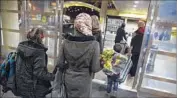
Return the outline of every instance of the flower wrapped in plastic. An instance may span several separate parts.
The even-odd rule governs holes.
[[[104,50],[101,56],[101,57],[104,62],[103,68],[104,67],[103,71],[106,72],[104,73],[108,75],[119,74],[121,70],[121,67],[118,65],[125,64],[128,59],[127,56],[125,56],[119,53],[114,52],[114,50],[110,50],[112,49],[108,50]]]

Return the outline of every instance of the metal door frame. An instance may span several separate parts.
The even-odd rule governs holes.
[[[138,93],[145,93],[150,94],[156,96],[162,96],[171,97],[175,97],[177,96],[173,94],[168,92],[162,91],[159,90],[154,88],[148,87],[142,87],[143,79],[145,78],[157,80],[162,81],[169,83],[171,83],[176,84],[177,82],[176,80],[169,79],[164,77],[152,76],[144,73],[146,73],[146,65],[149,53],[150,53],[150,50],[153,42],[149,41],[146,49],[145,44],[147,43],[145,43],[147,38],[145,36],[143,39],[142,49],[141,47],[141,53],[139,61],[137,70],[136,75],[136,77],[133,86],[135,88],[137,84],[137,89]],[[160,1],[155,1],[151,0],[150,11],[148,13],[148,19],[147,19],[150,25],[151,25],[150,34],[152,34],[152,32],[154,29],[152,25],[156,22],[156,17],[157,19],[159,5]],[[176,53],[174,54],[173,54],[167,53],[165,55],[173,56],[173,58]],[[139,74],[139,70],[141,69],[142,71],[140,72],[140,76],[138,76]],[[162,54],[161,51],[158,51],[159,54]],[[150,36],[150,41],[152,38],[152,36]],[[152,18],[151,20],[151,17],[154,17],[154,19]],[[142,57],[144,56],[145,58]],[[144,54],[145,52],[145,56]]]

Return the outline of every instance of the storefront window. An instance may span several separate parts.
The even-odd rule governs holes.
[[[177,84],[176,77],[176,36],[177,30],[176,32],[177,17],[177,9],[176,11],[177,2],[175,1],[155,1],[156,5],[153,11],[149,11],[152,16],[150,20],[147,22],[149,23],[146,27],[146,32],[142,49],[142,53],[144,58],[139,58],[144,61],[141,77],[140,75],[140,82],[141,88],[140,86],[140,91],[146,91],[146,93],[156,94],[160,96],[172,96],[176,95],[176,82]],[[141,83],[142,80],[142,85]]]

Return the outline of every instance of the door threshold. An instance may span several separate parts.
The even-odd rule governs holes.
[[[125,85],[123,85],[123,82],[120,86],[119,84],[119,88],[123,90],[131,91],[132,92],[136,92],[137,94],[137,90],[135,89],[131,89],[133,88]],[[106,81],[101,80],[97,79],[93,79],[92,82],[100,85],[106,86]]]

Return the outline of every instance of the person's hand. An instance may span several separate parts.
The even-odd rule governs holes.
[[[56,74],[58,69],[58,67],[56,66],[53,71],[53,74]]]
[[[129,57],[133,55],[131,53],[127,53],[127,54],[125,55]]]
[[[101,57],[100,61],[100,65],[103,69],[105,62]]]

